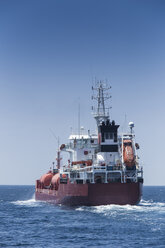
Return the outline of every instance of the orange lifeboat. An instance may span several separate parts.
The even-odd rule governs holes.
[[[58,173],[56,174],[52,177],[51,183],[52,187],[56,190],[58,190],[58,189],[60,182],[60,174]]]
[[[46,187],[50,186],[51,180],[53,176],[53,174],[50,170],[48,173],[43,175],[42,177],[41,175],[40,181],[43,186]]]
[[[134,153],[132,145],[132,141],[130,140],[124,140],[123,143],[123,152],[124,164],[125,162],[126,166],[131,167],[135,164],[134,155]]]

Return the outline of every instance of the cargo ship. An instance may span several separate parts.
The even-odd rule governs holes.
[[[96,99],[97,103],[95,109],[93,106],[93,115],[96,121],[96,126],[97,130],[95,134],[91,134],[89,129],[86,134],[83,127],[79,128],[78,132],[69,136],[69,142],[58,146],[57,157],[57,161],[56,166],[54,162],[52,168],[38,180],[36,181],[35,196],[35,200],[47,201],[55,204],[59,204],[71,206],[95,206],[113,204],[125,205],[126,204],[134,205],[139,203],[142,195],[143,179],[143,169],[139,162],[138,152],[139,144],[135,142],[134,123],[129,121],[129,131],[124,133],[118,134],[119,125],[116,124],[114,120],[111,121],[109,113],[109,108],[105,108],[105,101],[111,97],[109,93],[111,87],[99,80],[92,89],[93,93],[92,99]],[[69,160],[61,166],[61,153],[66,151],[69,155]]]

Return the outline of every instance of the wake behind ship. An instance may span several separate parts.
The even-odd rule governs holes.
[[[139,160],[137,152],[139,148],[138,143],[135,143],[135,135],[133,131],[134,125],[133,121],[129,123],[130,131],[127,133],[118,134],[119,125],[116,125],[114,120],[110,120],[108,109],[105,106],[105,101],[110,97],[108,91],[112,87],[108,87],[101,81],[97,83],[95,88],[92,88],[94,92],[93,99],[97,100],[96,112],[94,114],[97,126],[97,133],[95,134],[85,133],[83,128],[80,129],[78,134],[71,134],[69,137],[69,142],[60,146],[57,153],[57,163],[56,168],[53,168],[36,181],[36,187],[35,196],[36,200],[44,200],[56,204],[61,204],[73,206],[78,206],[82,205],[91,206],[114,204],[121,204],[119,205],[129,204],[133,205],[138,204],[142,196],[143,174],[143,168],[139,164]],[[60,159],[61,161],[60,152],[68,152],[70,157],[67,163],[63,166],[61,166]]]

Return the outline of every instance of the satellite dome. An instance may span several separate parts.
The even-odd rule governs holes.
[[[129,122],[129,127],[132,128],[134,127],[134,122]]]

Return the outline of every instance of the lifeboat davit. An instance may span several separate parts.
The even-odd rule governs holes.
[[[51,185],[53,189],[58,190],[58,189],[60,182],[60,174],[58,173],[54,175],[51,180]]]
[[[51,181],[53,176],[53,174],[50,170],[49,172],[41,176],[40,181],[43,186],[46,187],[50,186]]]
[[[123,143],[123,153],[124,163],[125,163],[127,167],[131,167],[135,165],[134,154],[134,153],[132,145],[132,141],[130,140],[124,140]]]

